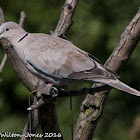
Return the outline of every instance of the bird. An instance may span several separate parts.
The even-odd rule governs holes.
[[[101,83],[105,84],[122,91],[138,96],[140,96],[140,92],[136,89],[132,88],[119,80],[119,75],[105,67],[98,59],[91,54],[77,47],[69,41],[64,39],[43,33],[29,33],[27,32],[15,22],[10,21],[3,23],[0,27],[0,39],[4,39],[8,41],[13,47],[24,65],[32,74],[48,83],[51,83],[56,86],[66,85],[71,83],[75,83],[81,81],[89,81],[97,83]]]

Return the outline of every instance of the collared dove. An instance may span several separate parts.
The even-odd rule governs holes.
[[[90,54],[78,48],[70,42],[61,38],[41,33],[29,33],[27,32],[17,24],[13,22],[6,22],[0,26],[0,38],[3,38],[9,41],[14,47],[19,57],[22,61],[25,66],[31,73],[40,78],[57,86],[72,83],[70,82],[80,81],[82,80],[102,83],[106,84],[110,86],[129,93],[135,95],[140,96],[140,92],[130,87],[119,80],[117,79],[118,75],[110,70],[106,68],[101,64],[99,60]]]

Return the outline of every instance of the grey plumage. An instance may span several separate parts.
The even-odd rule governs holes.
[[[140,96],[140,92],[128,86],[117,79],[118,75],[115,73],[104,67],[99,61],[99,60],[90,54],[78,48],[70,42],[66,40],[60,38],[45,34],[39,33],[28,33],[17,24],[13,22],[6,22],[0,26],[0,38],[4,38],[10,42],[13,46],[23,63],[31,73],[42,79],[55,85],[59,85],[68,84],[75,81],[80,80],[90,81],[103,83],[118,89],[130,93],[134,95]]]

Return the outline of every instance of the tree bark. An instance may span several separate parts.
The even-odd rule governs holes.
[[[72,24],[72,18],[74,14],[76,7],[79,1],[80,0],[66,0],[64,6],[63,5],[63,10],[60,17],[59,21],[56,28],[54,32],[52,32],[52,35],[55,36],[59,36],[63,38],[65,38],[69,29]]]

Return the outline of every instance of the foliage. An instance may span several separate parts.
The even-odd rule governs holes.
[[[131,1],[125,0],[119,0],[115,1],[111,0],[106,1],[96,0],[80,0],[74,16],[74,23],[70,29],[67,38],[71,41],[77,46],[91,53],[100,59],[104,63],[111,53],[118,42],[121,34],[126,27],[137,12],[139,8],[140,1],[136,0]],[[127,139],[132,138],[133,133],[130,133],[131,129],[133,129],[133,125],[135,120],[140,114],[139,108],[140,108],[139,98],[120,91],[114,89],[111,93],[109,99],[95,133],[95,140],[108,140],[108,138],[112,140],[123,140]],[[8,131],[13,132],[22,133],[28,112],[25,110],[28,106],[28,92],[17,77],[11,66],[9,62],[8,62],[3,72],[0,76],[4,80],[0,85],[0,132]],[[18,22],[20,13],[22,10],[25,11],[27,16],[25,20],[24,27],[26,31],[31,32],[43,32],[49,34],[52,29],[52,32],[55,28],[61,12],[64,0],[21,0],[20,1],[14,0],[0,0],[0,6],[3,8],[6,20],[7,21],[13,21]],[[138,45],[130,61],[125,65],[121,74],[121,80],[133,87],[140,90],[139,84],[140,84],[139,77],[139,72],[140,66],[139,59],[140,45]],[[58,115],[61,129],[64,135],[64,139],[70,139],[70,121],[69,98],[63,98],[58,100]],[[74,122],[76,126],[77,117],[79,113],[80,105],[85,96],[80,97],[73,97],[73,108]],[[0,61],[5,53],[4,52],[1,46],[0,49]],[[65,88],[74,88],[72,89],[80,88],[80,85],[73,85]],[[91,87],[87,83],[86,85],[81,85],[84,87],[86,86]],[[136,135],[140,135],[140,130]]]

